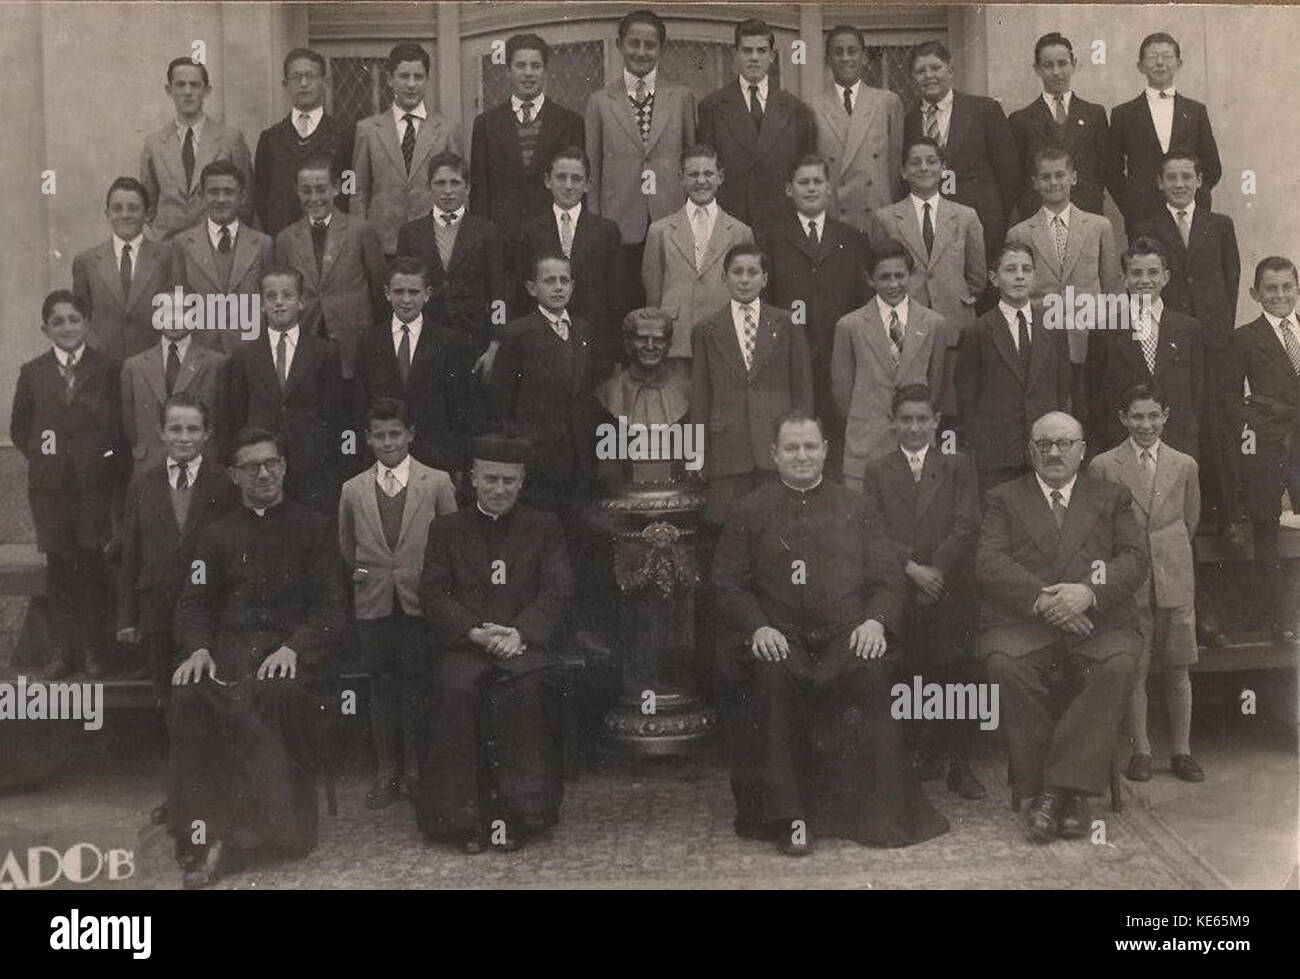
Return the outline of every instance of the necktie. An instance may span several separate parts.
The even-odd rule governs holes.
[[[407,382],[411,363],[410,332],[408,324],[403,323],[401,327],[401,337],[397,350],[397,357],[399,376],[403,384]]]
[[[756,326],[750,308],[746,306],[743,310],[743,324],[741,350],[743,359],[747,370],[752,369],[754,351],[756,340]]]
[[[756,131],[761,131],[761,127],[763,118],[763,110],[758,97],[759,87],[755,84],[749,85],[750,105],[750,116],[754,123]]]
[[[1018,311],[1016,315],[1017,322],[1018,352],[1022,365],[1028,366],[1030,356],[1030,334],[1027,320],[1023,311]]]
[[[187,193],[192,186],[195,163],[194,139],[192,127],[187,127],[182,147],[182,160],[184,167]]]
[[[931,257],[934,240],[934,231],[931,213],[931,203],[924,203],[924,209],[922,231],[923,240],[926,250],[927,258]]]
[[[1300,342],[1296,338],[1292,321],[1289,317],[1281,322],[1283,345],[1294,372],[1300,376]]]
[[[75,376],[76,365],[71,355],[68,355],[66,362],[61,367],[66,386],[64,393],[64,400],[70,404],[75,392],[76,377]]]
[[[305,139],[309,136],[310,130],[310,118],[306,112],[299,112],[297,120],[297,130],[300,138]]]
[[[704,256],[707,249],[707,215],[704,209],[697,207],[694,212],[693,221],[695,266],[698,272],[702,270]]]
[[[228,226],[222,225],[220,228],[218,243],[218,252],[222,254],[228,254],[231,250],[231,236]]]
[[[123,245],[120,267],[120,279],[124,300],[129,299],[130,293],[133,266],[131,254],[131,245],[127,243]]]
[[[1067,116],[1063,95],[1055,95],[1054,100],[1055,104],[1054,109],[1054,113],[1055,121],[1058,126],[1064,126],[1067,121]]]
[[[165,368],[165,389],[169,396],[173,393],[178,377],[181,365],[176,343],[172,341],[167,341],[168,350]]]
[[[280,386],[283,390],[287,383],[288,369],[287,358],[288,360],[287,331],[280,331],[276,353],[276,370]]]
[[[1157,331],[1157,325],[1153,316],[1148,316],[1144,321],[1142,330],[1139,335],[1144,357],[1149,373],[1154,374],[1158,338]]]
[[[177,474],[176,489],[179,491],[187,489],[189,485],[188,470],[188,463],[180,463],[177,467]]]
[[[815,220],[809,220],[807,225],[808,237],[810,242],[814,248],[818,247],[820,242],[817,230],[817,226]]]
[[[383,490],[387,496],[392,497],[396,495],[400,489],[394,472],[390,469],[384,471],[383,484]]]
[[[1063,501],[1063,494],[1058,490],[1053,490],[1050,495],[1051,501],[1051,510],[1053,518],[1059,531],[1062,529],[1067,509]]]
[[[323,220],[311,222],[311,233],[315,263],[319,274],[322,268],[323,258],[328,231],[328,224]]]
[[[1188,245],[1190,236],[1190,225],[1187,216],[1186,210],[1179,210],[1177,213],[1177,227],[1185,249]]]
[[[574,234],[573,229],[573,223],[569,212],[565,211],[561,213],[560,222],[560,240],[562,252],[567,259],[571,255]]]
[[[925,124],[924,131],[926,136],[939,143],[938,103],[927,103],[924,110],[925,114]]]
[[[521,104],[521,124],[525,126],[529,125],[532,119],[533,102],[530,100],[524,100]]]
[[[407,173],[409,174],[412,163],[416,137],[416,127],[415,122],[416,118],[412,113],[404,114],[406,125],[401,144],[401,149]]]
[[[446,212],[448,213],[443,213],[442,218],[446,226],[449,227],[456,221],[458,215],[454,212]]]
[[[853,109],[852,104],[851,89],[848,87],[844,87],[844,97],[843,101],[845,110],[847,115],[851,116]]]
[[[1055,215],[1052,220],[1052,231],[1058,264],[1063,266],[1066,251],[1067,239],[1067,229],[1065,223],[1059,215]]]
[[[1148,502],[1153,495],[1156,469],[1156,462],[1149,449],[1143,449],[1140,454],[1140,461],[1143,467],[1145,483],[1145,492]]]
[[[923,462],[919,454],[914,455],[908,455],[908,459],[914,482],[919,483],[921,479],[923,471]]]
[[[637,124],[643,143],[648,143],[651,120],[650,102],[653,96],[647,89],[644,79],[638,78],[635,86],[633,102]]]
[[[888,331],[892,347],[892,351],[895,364],[897,364],[901,358],[904,336],[904,332],[896,309],[891,309]]]
[[[557,320],[550,320],[552,328],[556,334],[561,340],[566,341],[569,339],[569,323],[567,319],[563,317]]]

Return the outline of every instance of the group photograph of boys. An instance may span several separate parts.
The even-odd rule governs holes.
[[[996,37],[1017,8],[965,8],[940,30],[883,28],[889,7],[767,4],[203,4],[202,9],[263,8],[275,30],[235,41],[177,31],[100,73],[147,73],[152,131],[109,125],[92,175],[48,156],[24,181],[66,233],[7,308],[10,410],[0,480],[11,491],[0,528],[0,809],[0,888],[41,886],[43,836],[134,838],[133,887],[608,887],[1297,888],[1296,667],[1300,651],[1300,295],[1294,153],[1283,86],[1224,87],[1221,74],[1259,72],[1181,7],[1125,9],[1035,5],[1013,48]],[[1224,136],[1236,100],[1262,102],[1275,121],[1245,154]],[[13,22],[48,50],[60,16],[76,24],[80,4],[32,3]],[[235,72],[236,48],[270,45],[273,81]],[[419,8],[436,21],[436,40],[372,26]],[[260,133],[231,120],[241,87],[268,104]],[[46,740],[73,700],[109,718]],[[345,109],[341,74],[364,62],[362,92]],[[510,25],[456,51],[478,16]],[[565,53],[600,32],[603,55],[586,63]],[[74,776],[54,763],[112,741]],[[350,11],[363,22],[353,57],[338,24]],[[711,48],[693,39],[690,17],[710,18]],[[46,101],[42,134],[74,107]]]

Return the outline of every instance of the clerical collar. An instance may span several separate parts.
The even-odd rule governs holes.
[[[280,499],[275,503],[265,507],[253,507],[244,502],[246,511],[257,516],[259,518],[264,518],[268,512],[277,512],[282,508],[285,499],[282,494]]]
[[[513,507],[501,514],[492,514],[487,512],[477,500],[476,507],[478,513],[489,521],[495,523],[504,518],[509,516],[513,511]]]
[[[795,493],[801,494],[806,494],[815,490],[821,487],[823,483],[823,476],[819,475],[817,481],[811,486],[804,488],[793,486],[782,478],[781,483],[789,490]]]

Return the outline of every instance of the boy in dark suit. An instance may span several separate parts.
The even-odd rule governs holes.
[[[267,327],[265,339],[240,344],[226,364],[224,407],[227,417],[220,429],[234,434],[246,427],[264,428],[282,435],[287,446],[284,484],[287,497],[332,519],[336,517],[339,486],[338,475],[344,401],[338,347],[303,330],[299,324],[303,307],[301,275],[293,270],[267,272],[261,279],[261,303]]]
[[[42,306],[42,330],[54,347],[20,367],[11,413],[10,439],[28,462],[29,502],[36,527],[38,548],[47,555],[46,592],[54,651],[44,674],[50,680],[72,674],[82,659],[91,678],[103,677],[112,603],[103,551],[111,536],[113,503],[125,473],[126,455],[121,430],[119,364],[86,343],[89,330],[88,309],[71,291],[57,289],[46,297]]]
[[[331,161],[336,175],[349,168],[351,162],[353,133],[324,109],[326,86],[326,61],[319,52],[306,48],[295,48],[284,57],[282,84],[292,101],[292,110],[286,117],[262,132],[257,143],[254,162],[254,202],[262,230],[273,238],[304,214],[303,207],[295,191],[300,166],[307,160],[320,157]],[[334,204],[339,211],[348,211],[348,198],[335,188]]]
[[[570,260],[574,291],[569,303],[573,314],[586,321],[592,331],[592,379],[596,383],[602,382],[622,355],[621,321],[625,312],[624,269],[619,228],[615,222],[591,212],[582,202],[588,186],[589,167],[585,151],[575,144],[557,149],[544,172],[544,182],[552,205],[544,212],[525,221],[514,244],[511,264],[515,318],[526,315],[537,303],[526,290],[535,255],[544,252],[563,255]]]
[[[1031,422],[1048,411],[1064,410],[1069,403],[1072,377],[1066,342],[1059,330],[1046,330],[1040,313],[1033,312],[1030,299],[1034,273],[1034,258],[1031,246],[1009,242],[998,251],[990,277],[999,294],[998,303],[961,334],[953,380],[969,449],[974,452],[983,495],[994,486],[1023,475],[1028,469],[1025,447]]]

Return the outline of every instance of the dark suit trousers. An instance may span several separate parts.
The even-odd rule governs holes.
[[[1229,417],[1213,403],[1205,413],[1204,421],[1199,430],[1199,480],[1201,492],[1203,523],[1227,523],[1237,514],[1238,488],[1241,484],[1242,466],[1240,427],[1235,428]],[[1223,391],[1225,370],[1223,351],[1207,348],[1204,363],[1206,393]]]
[[[107,623],[111,622],[112,602],[109,574],[100,547],[47,552],[46,591],[50,630],[57,654],[69,663],[76,664],[83,658],[101,658],[108,646]]]
[[[425,836],[434,839],[472,834],[491,829],[492,820],[505,820],[508,832],[537,830],[557,823],[563,790],[560,767],[558,707],[543,651],[531,648],[517,660],[503,661],[469,643],[444,651],[438,666],[437,692],[431,716],[425,722],[422,746],[417,821]]]
[[[170,756],[169,830],[181,847],[192,843],[195,819],[203,821],[207,844],[219,839],[239,847],[276,846],[302,856],[315,847],[317,836],[316,762],[322,701],[314,687],[305,681],[300,679],[242,680],[227,687],[208,680],[172,688],[169,710]]]
[[[1296,433],[1289,449],[1281,438],[1260,436],[1255,456],[1243,456],[1244,494],[1253,534],[1257,594],[1267,603],[1264,612],[1271,625],[1281,628],[1295,628],[1298,596],[1287,564],[1280,556],[1278,519],[1281,513],[1281,491],[1285,487],[1291,499],[1293,511],[1300,506],[1300,433]]]
[[[642,279],[642,263],[645,247],[644,232],[642,240],[637,243],[622,245],[626,262],[624,292],[625,301],[628,311],[644,307],[646,303],[646,296]]]
[[[171,630],[146,633],[140,638],[139,654],[147,665],[153,686],[154,703],[164,706],[169,698],[171,687],[171,676],[175,668],[174,657],[174,638]]]
[[[1001,722],[1006,731],[1014,780],[1021,793],[1031,797],[1047,786],[1098,795],[1108,786],[1111,757],[1128,700],[1136,656],[1122,651],[1102,661],[1070,652],[1062,641],[1051,645],[1016,658],[995,651],[987,659],[988,678],[999,685]],[[1134,630],[1135,653],[1142,640]],[[1054,709],[1063,702],[1063,711]]]

